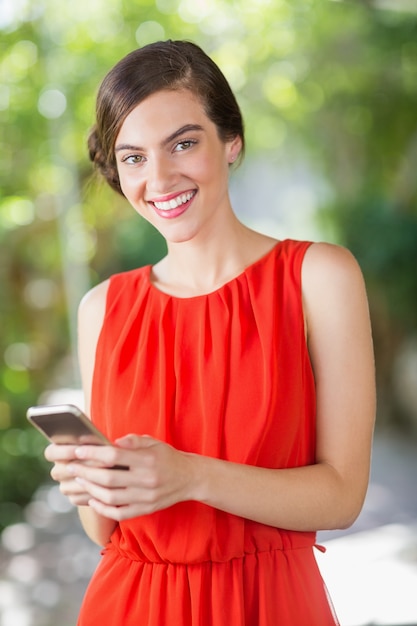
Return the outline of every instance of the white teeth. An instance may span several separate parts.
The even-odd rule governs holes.
[[[188,192],[176,197],[176,198],[169,201],[161,202],[154,202],[155,207],[160,210],[168,211],[176,208],[189,201],[195,194],[194,190],[193,192]]]

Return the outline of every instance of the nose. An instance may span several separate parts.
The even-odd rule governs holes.
[[[158,194],[163,194],[169,192],[174,186],[177,175],[174,164],[167,154],[159,154],[149,157],[147,171],[147,186],[149,191]]]

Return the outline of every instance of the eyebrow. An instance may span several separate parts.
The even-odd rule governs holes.
[[[184,134],[188,132],[203,131],[204,129],[201,125],[197,124],[186,124],[175,131],[165,139],[161,143],[162,146],[165,146]],[[115,152],[126,150],[140,151],[144,151],[144,148],[130,144],[118,144],[115,148]]]

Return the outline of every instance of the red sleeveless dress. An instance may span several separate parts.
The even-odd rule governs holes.
[[[151,266],[115,275],[110,280],[105,318],[97,348],[92,401],[92,419],[112,440],[131,432],[151,435],[181,450],[267,468],[290,468],[315,463],[315,384],[305,340],[301,293],[301,265],[309,243],[286,240],[213,293],[183,299],[160,292],[150,281]],[[250,521],[197,502],[183,502],[157,513],[123,521],[114,532],[88,588],[80,612],[78,626],[333,626],[337,623],[313,554],[316,533],[288,531]]]

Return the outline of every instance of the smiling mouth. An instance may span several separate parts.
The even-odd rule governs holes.
[[[174,198],[170,200],[161,202],[151,202],[158,210],[165,211],[170,211],[176,209],[180,207],[188,202],[195,196],[196,192],[195,190],[181,194]]]

